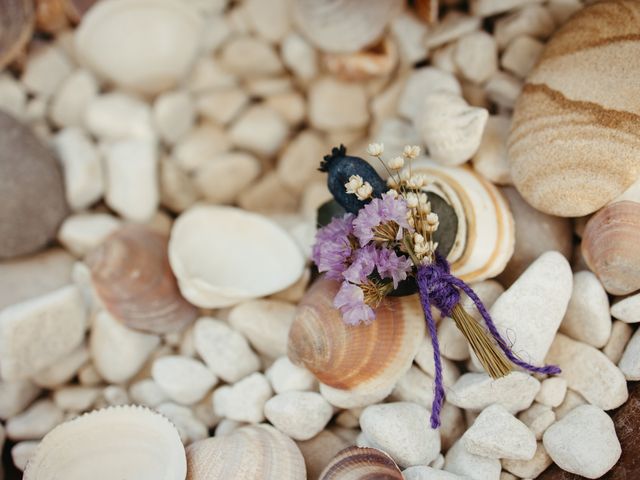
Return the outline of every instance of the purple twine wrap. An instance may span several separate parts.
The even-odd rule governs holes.
[[[537,367],[521,360],[512,352],[507,343],[501,335],[482,302],[472,289],[463,281],[450,273],[450,267],[445,258],[437,255],[435,263],[419,266],[417,273],[417,283],[422,307],[424,311],[427,325],[431,336],[434,353],[435,375],[435,391],[431,415],[431,425],[434,429],[440,427],[440,413],[445,395],[444,387],[442,379],[442,364],[436,325],[431,312],[431,305],[435,306],[445,316],[450,316],[452,309],[460,302],[460,288],[474,303],[492,336],[507,358],[516,365],[531,372],[546,374],[559,374],[561,371],[559,367],[552,365]]]

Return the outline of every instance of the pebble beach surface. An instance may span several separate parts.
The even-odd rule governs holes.
[[[638,404],[640,372],[640,249],[640,177],[639,146],[640,2],[636,0],[497,0],[443,1],[438,1],[296,0],[0,0],[0,14],[12,25],[0,38],[0,444],[4,444],[5,479],[54,480],[134,478],[138,480],[356,480],[371,475],[410,480],[640,479],[637,457]],[[429,427],[434,388],[433,349],[416,296],[397,298],[373,326],[347,327],[331,309],[331,285],[316,278],[310,262],[318,208],[332,197],[319,161],[338,144],[363,159],[374,142],[387,162],[407,145],[420,145],[416,168],[437,183],[458,217],[452,271],[473,286],[515,354],[531,364],[558,364],[563,373],[550,377],[517,371],[495,381],[485,372],[452,319],[437,317],[446,396],[439,431]],[[460,303],[476,316],[465,295]],[[385,175],[375,157],[372,166]]]

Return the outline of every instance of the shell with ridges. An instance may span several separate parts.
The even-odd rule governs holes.
[[[0,0],[0,29],[0,70],[7,65],[20,54],[23,48],[31,37],[35,21],[34,3],[30,0]]]
[[[118,406],[94,411],[62,424],[50,431],[41,442],[33,458],[29,461],[24,476],[24,480],[85,480],[89,478],[93,480],[135,479],[140,480],[184,480],[186,473],[186,461],[184,449],[177,430],[165,417],[144,407],[134,406]]]
[[[640,176],[640,163],[637,152],[640,147],[640,97],[638,93],[638,78],[640,74],[640,2],[625,0],[606,0],[591,4],[578,12],[556,32],[545,48],[536,66],[529,76],[516,105],[508,145],[512,179],[523,197],[537,209],[553,215],[575,217],[592,213],[620,194]]]
[[[368,479],[385,480],[402,480],[403,478],[401,471],[391,457],[384,452],[375,448],[361,447],[349,447],[339,452],[324,469],[319,478],[321,480],[364,480]]]
[[[262,424],[242,427],[227,435],[205,439],[187,446],[187,459],[188,467],[187,480],[227,480],[232,479],[255,480],[306,480],[306,469],[301,452],[292,440],[269,425]]]
[[[112,0],[96,3],[84,16],[75,34],[76,51],[81,62],[109,80],[126,89],[152,95],[172,87],[186,74],[195,59],[198,49],[202,24],[196,13],[184,3],[176,0]]]
[[[588,221],[582,238],[582,252],[585,260],[590,269],[596,274],[608,292],[615,295],[625,295],[640,289],[640,250],[637,243],[640,238],[640,203],[629,201],[623,201],[608,205],[601,210]]]
[[[324,62],[329,72],[337,77],[346,81],[360,81],[383,76],[388,75],[393,71],[397,64],[399,59],[398,49],[393,41],[389,38],[385,38],[380,42],[367,49],[352,53],[329,53],[324,55]]]
[[[285,289],[297,281],[303,273],[305,264],[303,255],[291,236],[274,222],[261,215],[230,207],[206,205],[197,205],[186,211],[174,222],[169,243],[169,259],[183,295],[193,304],[205,308],[220,308],[234,305],[242,301],[269,295]]]
[[[145,227],[131,224],[123,226],[107,237],[103,243],[87,255],[86,262],[90,269],[93,287],[104,306],[114,317],[128,327],[147,332],[161,334],[182,330],[196,319],[198,313],[196,308],[191,305],[180,295],[175,278],[171,270],[167,255],[168,238]]]
[[[355,52],[373,43],[380,38],[387,24],[401,9],[403,1],[397,0],[377,0],[373,2],[366,0],[334,0],[328,1],[306,0],[296,0],[294,8],[295,17],[301,32],[319,49],[330,52]]]
[[[421,159],[413,162],[412,171],[424,175],[427,181],[425,191],[432,191],[443,197],[452,206],[458,217],[456,239],[452,248],[447,257],[452,266],[452,272],[467,282],[475,282],[494,277],[502,272],[513,253],[515,244],[515,233],[513,217],[507,202],[496,187],[468,167],[453,167],[443,166],[429,160]]]
[[[424,318],[417,295],[402,297],[386,297],[376,311],[376,319],[369,324],[350,326],[343,323],[341,312],[333,307],[333,300],[339,288],[339,283],[322,277],[313,285],[302,299],[289,333],[288,355],[292,362],[309,370],[324,384],[334,388],[364,395],[388,390],[409,368],[424,336],[425,329]]]

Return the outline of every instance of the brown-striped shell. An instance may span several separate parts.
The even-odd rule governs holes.
[[[159,334],[182,330],[197,318],[197,309],[182,298],[168,261],[167,252],[168,238],[146,227],[131,224],[123,226],[107,237],[101,245],[88,254],[86,261],[90,268],[93,286],[102,303],[111,314],[125,325],[134,329]]]
[[[330,73],[346,81],[360,81],[388,75],[392,73],[398,63],[399,56],[397,47],[390,38],[385,38],[376,44],[366,49],[352,53],[328,53],[324,55],[324,63]]]
[[[640,203],[629,201],[623,201],[607,205],[589,220],[584,231],[582,242],[582,252],[587,265],[598,277],[607,291],[614,295],[625,295],[640,289]]]
[[[386,297],[376,311],[376,319],[369,324],[350,326],[344,323],[340,311],[333,306],[333,300],[339,288],[338,282],[322,277],[308,290],[299,305],[297,313],[289,332],[288,355],[292,362],[308,369],[324,384],[334,388],[361,394],[368,394],[387,389],[397,381],[409,368],[424,336],[425,328],[423,315],[417,295],[402,297]]]
[[[303,457],[295,443],[288,437],[269,425],[253,425],[240,428],[228,435],[213,437],[193,443],[187,447],[187,480],[228,480],[232,479],[253,480],[306,480],[306,471]]]
[[[527,80],[515,108],[508,148],[512,179],[524,198],[537,209],[553,215],[576,217],[592,213],[619,195],[640,176],[640,134],[640,97],[638,93],[638,79],[640,75],[640,2],[627,0],[605,0],[591,4],[578,12],[553,35]]]
[[[425,191],[437,193],[453,208],[458,220],[457,224],[452,224],[456,228],[454,244],[446,257],[452,266],[452,272],[467,282],[475,282],[494,277],[502,272],[513,254],[515,243],[515,230],[513,218],[508,203],[497,188],[470,168],[444,166],[428,160],[420,160],[413,163],[412,172],[423,174],[426,180]],[[441,228],[449,228],[441,220]]]
[[[391,457],[384,452],[373,448],[353,447],[349,447],[339,452],[326,467],[320,475],[319,480],[402,480],[403,478],[401,471]]]
[[[20,54],[30,38],[33,30],[35,19],[34,5],[32,0],[0,0],[0,70],[7,65]]]
[[[36,12],[36,26],[39,31],[50,33],[55,33],[65,28],[68,24],[67,19],[65,0],[35,0]]]

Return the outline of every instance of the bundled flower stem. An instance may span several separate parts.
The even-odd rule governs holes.
[[[433,346],[435,369],[435,392],[431,416],[431,426],[436,429],[440,424],[440,412],[445,396],[442,374],[442,364],[436,326],[431,311],[431,306],[438,308],[443,316],[450,316],[467,340],[486,371],[493,378],[500,378],[512,371],[514,364],[528,371],[545,374],[556,374],[561,371],[555,366],[535,367],[516,357],[498,331],[488,312],[476,294],[465,282],[451,274],[448,262],[439,254],[433,236],[439,225],[438,215],[432,211],[427,195],[422,189],[425,183],[424,177],[412,174],[411,163],[421,152],[418,146],[405,146],[402,156],[394,158],[386,164],[382,159],[383,148],[382,144],[371,144],[368,152],[381,162],[389,174],[387,182],[389,190],[374,198],[374,193],[380,190],[380,179],[372,178],[375,188],[363,177],[354,173],[345,178],[345,165],[336,166],[341,158],[348,159],[348,166],[358,165],[357,158],[347,156],[344,147],[334,150],[332,155],[326,157],[321,169],[329,171],[331,177],[331,167],[345,181],[343,191],[335,191],[336,178],[330,178],[329,183],[336,198],[346,192],[345,205],[359,207],[354,211],[334,220],[318,231],[312,257],[320,272],[324,272],[328,277],[343,282],[334,300],[334,306],[341,311],[345,323],[352,325],[372,322],[375,318],[375,310],[383,299],[398,288],[400,282],[410,279],[415,279]],[[486,329],[459,305],[462,291],[473,301],[484,321]],[[348,199],[350,195],[357,197],[352,201]],[[408,168],[403,169],[406,160]]]

